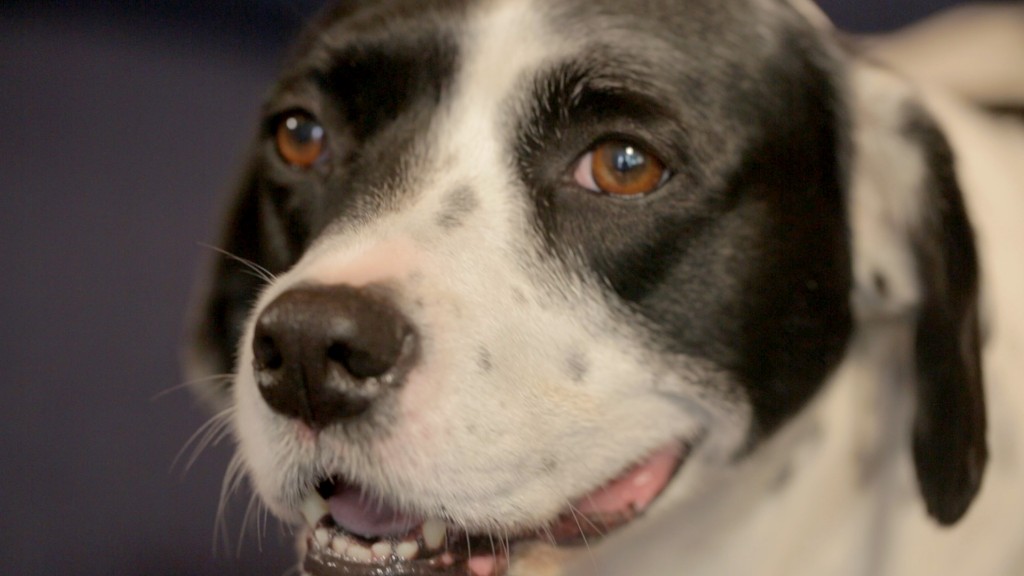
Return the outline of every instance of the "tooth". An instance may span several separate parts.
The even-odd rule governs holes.
[[[395,546],[395,553],[401,558],[405,560],[411,560],[415,559],[419,551],[419,545],[414,541],[406,541],[400,543]]]
[[[325,528],[318,528],[314,533],[314,538],[319,548],[323,548],[329,545],[331,541],[331,536],[329,531]]]
[[[352,543],[347,550],[345,554],[347,558],[360,562],[367,563],[373,560],[373,555],[370,549],[358,544]]]
[[[390,542],[382,541],[372,545],[371,550],[375,559],[388,559],[395,553]]]
[[[439,548],[444,544],[447,528],[446,524],[442,521],[435,519],[425,522],[422,529],[424,541],[428,549],[435,549]]]
[[[326,501],[317,494],[314,493],[305,499],[301,506],[301,512],[310,527],[316,527],[321,519],[325,516],[329,514],[329,508]]]
[[[334,537],[331,543],[331,549],[338,555],[344,556],[351,545],[350,540],[342,535],[339,535]]]

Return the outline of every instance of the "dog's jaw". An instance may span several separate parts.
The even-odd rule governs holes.
[[[502,576],[512,564],[517,566],[535,557],[540,550],[586,548],[642,515],[667,486],[686,456],[686,449],[673,443],[658,451],[619,476],[568,505],[562,515],[541,528],[526,532],[495,528],[485,533],[472,533],[439,519],[415,520],[365,495],[358,487],[333,485],[307,498],[302,509],[310,527],[303,535],[300,547],[306,551],[304,564],[307,571],[317,576],[371,573],[386,569],[396,574],[473,574],[477,576]]]

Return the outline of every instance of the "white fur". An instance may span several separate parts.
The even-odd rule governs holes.
[[[354,443],[343,432],[327,430],[317,439],[301,426],[273,413],[262,401],[250,370],[241,370],[234,387],[240,448],[257,491],[278,516],[296,521],[303,492],[296,470],[344,474],[404,507],[426,515],[446,514],[472,530],[538,527],[557,516],[574,499],[584,495],[667,442],[707,433],[704,449],[691,457],[685,478],[699,479],[702,461],[736,451],[750,421],[746,410],[705,389],[701,394],[689,375],[711,378],[694,359],[653,354],[634,328],[641,321],[606,301],[594,278],[582,278],[543,256],[523,213],[528,194],[511,171],[507,115],[516,110],[528,87],[522,82],[558,53],[556,35],[528,2],[496,2],[480,7],[468,26],[463,53],[471,55],[458,73],[449,106],[441,112],[418,147],[417,180],[401,184],[406,205],[357,230],[334,230],[319,240],[293,269],[276,280],[261,297],[253,317],[280,293],[302,283],[386,284],[396,304],[419,330],[423,357],[402,387],[395,430],[375,441]],[[480,204],[462,227],[442,232],[435,221],[448,193],[461,188],[472,190]],[[569,383],[566,359],[582,351],[591,365],[583,382]],[[251,324],[240,349],[239,366],[251,366]],[[492,369],[482,373],[476,355],[486,347]],[[589,442],[571,441],[584,435]]]
[[[922,185],[928,168],[920,146],[902,135],[902,124],[908,107],[914,100],[914,95],[904,81],[887,71],[868,65],[854,65],[850,80],[855,97],[851,98],[854,158],[852,189],[848,205],[853,246],[854,282],[853,304],[855,312],[860,318],[910,316],[920,302],[921,291],[909,234],[921,227],[924,204]],[[880,294],[876,286],[876,275],[885,283],[884,294]]]
[[[851,210],[857,287],[852,299],[859,318],[857,335],[846,361],[815,404],[733,473],[725,474],[714,493],[680,508],[605,549],[596,561],[600,570],[581,569],[573,575],[604,576],[628,574],[707,576],[756,574],[760,576],[1015,576],[1024,573],[1024,402],[1024,266],[1020,251],[1024,238],[1024,123],[982,112],[947,90],[960,85],[909,84],[897,73],[864,63],[854,65],[852,88],[858,96],[855,112],[857,160]],[[958,176],[976,235],[980,259],[984,327],[988,335],[983,358],[991,459],[981,491],[965,518],[952,527],[940,528],[925,512],[918,493],[910,453],[911,402],[908,385],[911,338],[907,312],[921,297],[904,237],[920,218],[921,200],[913,184],[925,168],[919,151],[897,133],[902,105],[919,101],[934,115],[954,149]],[[891,285],[887,298],[873,292],[870,277],[872,269],[884,270]],[[796,470],[784,490],[773,490],[771,475],[787,462]],[[1019,88],[1012,100],[1024,104],[1024,88]],[[821,433],[817,440],[808,440],[808,429]]]
[[[577,574],[820,576],[1006,575],[1024,573],[1024,436],[1017,421],[1024,410],[1021,362],[1024,357],[1024,271],[1018,251],[1024,244],[1024,130],[1000,125],[952,97],[930,92],[924,100],[952,139],[971,214],[978,228],[989,343],[984,354],[993,461],[978,501],[960,526],[944,532],[927,519],[917,494],[908,453],[909,315],[921,294],[905,234],[920,223],[922,199],[914,186],[926,171],[922,153],[893,129],[916,92],[895,75],[864,64],[853,67],[856,178],[850,201],[856,288],[852,296],[858,323],[854,344],[842,366],[813,405],[748,458],[733,466],[724,461],[744,440],[752,415],[727,386],[716,395],[694,381],[716,376],[696,359],[652,354],[634,317],[605,298],[595,278],[583,277],[542,256],[535,233],[525,227],[526,197],[509,160],[509,117],[524,105],[524,79],[572,47],[572,41],[547,26],[544,2],[495,1],[477,4],[461,41],[466,55],[446,108],[416,146],[415,180],[398,184],[402,206],[355,230],[332,229],[262,294],[253,317],[283,291],[303,283],[383,284],[422,337],[422,358],[401,391],[395,427],[388,436],[356,442],[345,431],[327,431],[316,437],[299,424],[276,415],[263,403],[250,370],[241,369],[233,388],[240,451],[256,489],[275,515],[301,523],[298,506],[312,474],[340,473],[380,491],[379,495],[423,515],[446,513],[472,530],[503,530],[537,525],[556,516],[573,499],[591,490],[665,442],[706,433],[706,438],[651,513],[592,553]],[[539,544],[514,559],[511,575],[559,574],[574,553]],[[442,234],[435,220],[453,189],[470,189],[478,201],[472,218]],[[582,382],[567,383],[566,359],[584,347],[591,366]],[[251,322],[239,350],[241,368],[252,365]],[[889,289],[884,296],[874,290],[874,271],[884,272]],[[480,370],[478,354],[485,348],[491,370]],[[817,11],[803,10],[825,31]]]

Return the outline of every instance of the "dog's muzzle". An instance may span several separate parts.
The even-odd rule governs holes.
[[[566,510],[542,526],[475,532],[441,518],[424,517],[376,496],[373,487],[359,485],[338,474],[319,478],[304,499],[300,510],[307,523],[307,532],[300,537],[304,550],[303,571],[318,576],[449,576],[454,575],[501,576],[507,573],[515,550],[538,543],[559,547],[579,547],[633,521],[661,494],[683,462],[690,446],[673,441],[629,466],[616,477],[567,502]],[[421,343],[415,328],[377,285],[368,287],[304,285],[284,291],[258,314],[252,339],[254,372],[262,398],[273,411],[318,433],[330,427],[355,425],[392,400],[419,359]]]

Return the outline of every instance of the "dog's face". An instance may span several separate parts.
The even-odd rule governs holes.
[[[850,298],[857,284],[850,216],[851,119],[838,66],[813,28],[788,5],[776,0],[669,0],[638,2],[492,0],[484,2],[407,0],[348,3],[325,15],[305,36],[266,103],[264,120],[227,227],[225,249],[274,275],[261,280],[233,260],[219,264],[198,334],[199,356],[211,372],[235,371],[232,385],[203,392],[231,410],[242,463],[265,505],[285,521],[311,525],[305,569],[315,574],[539,573],[539,567],[700,489],[705,477],[733,465],[808,403],[843,356],[855,320]],[[876,273],[872,286],[884,293],[886,279]]]

